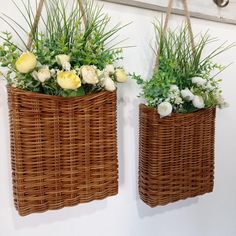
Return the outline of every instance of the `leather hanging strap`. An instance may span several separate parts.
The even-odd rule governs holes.
[[[195,50],[194,37],[192,29],[191,20],[188,7],[188,0],[182,0],[183,2],[184,9],[184,13],[186,18],[188,31],[189,31],[190,40],[192,48],[193,54],[195,54]],[[167,30],[168,25],[172,10],[173,4],[173,0],[169,0],[164,26],[163,33],[161,36],[161,37],[165,37]],[[156,71],[159,69],[160,61],[160,48],[159,46],[157,53],[156,61],[154,71]]]
[[[188,0],[183,0],[184,10],[187,22],[187,25],[190,37],[191,43],[193,54],[195,54],[195,48],[194,37],[192,27],[190,15],[188,7]]]
[[[82,15],[84,26],[85,28],[87,23],[86,13],[85,15],[85,10],[82,0],[78,0],[79,8]]]
[[[27,49],[30,51],[32,46],[33,40],[33,35],[36,31],[38,27],[39,21],[41,16],[44,3],[44,0],[40,0],[39,5],[38,5],[34,21],[33,26],[29,35],[29,37],[27,45]]]

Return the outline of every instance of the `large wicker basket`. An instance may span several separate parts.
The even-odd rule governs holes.
[[[118,190],[118,170],[117,147],[116,118],[116,92],[103,92],[87,96],[71,98],[65,98],[23,91],[12,87],[8,87],[8,92],[11,129],[11,142],[13,185],[15,205],[17,209],[22,216],[32,213],[61,208],[104,198],[117,194]]]
[[[139,173],[139,191],[141,199],[147,204],[152,207],[159,205],[165,205],[179,200],[197,196],[213,191],[214,177],[214,147],[215,125],[215,109],[209,109],[201,110],[197,112],[189,114],[173,114],[170,117],[162,118],[158,115],[156,109],[149,108],[144,105],[140,105],[140,150]]]

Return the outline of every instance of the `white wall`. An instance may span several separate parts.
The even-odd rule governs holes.
[[[137,189],[138,155],[138,107],[139,101],[136,97],[138,89],[134,82],[130,81],[125,85],[119,86],[119,114],[118,118],[120,177],[120,188],[119,195],[103,201],[98,201],[71,208],[39,214],[31,215],[24,218],[19,217],[13,206],[13,201],[11,187],[11,178],[9,144],[9,130],[6,91],[1,82],[0,89],[0,223],[0,236],[30,236],[53,235],[62,236],[66,235],[75,236],[184,236],[236,236],[236,173],[235,169],[236,163],[235,155],[236,139],[236,95],[235,91],[236,83],[236,68],[235,64],[222,74],[225,96],[231,104],[230,108],[218,112],[217,117],[216,142],[216,164],[215,189],[212,194],[183,201],[163,207],[151,209],[139,200]],[[154,17],[159,16],[157,12],[149,11],[106,3],[104,10],[110,14],[114,23],[121,21],[125,23],[133,21],[131,25],[124,30],[122,36],[130,38],[129,45],[134,45],[138,47],[125,50],[124,64],[127,70],[141,74],[146,78],[150,77],[153,55],[149,45],[150,41],[153,37],[153,31],[151,23]],[[199,20],[193,20],[193,27],[195,32],[209,29],[212,35],[219,37],[221,41],[236,39],[236,26],[216,23]],[[219,57],[219,62],[227,64],[236,60],[236,48]],[[17,19],[19,18],[15,10],[10,7],[10,1],[0,0],[0,5],[5,7],[1,10]],[[173,16],[171,25],[178,25],[183,18]],[[0,22],[0,29],[4,30],[5,26]]]

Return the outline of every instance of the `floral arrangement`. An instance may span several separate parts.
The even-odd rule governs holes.
[[[22,1],[23,10],[13,1],[15,5],[24,18],[29,28],[28,32],[12,18],[5,15],[1,19],[10,26],[21,42],[22,48],[14,43],[12,34],[8,32],[3,32],[0,37],[4,41],[0,46],[0,66],[6,68],[6,74],[2,73],[6,79],[9,85],[25,90],[58,96],[70,97],[71,96],[80,96],[101,91],[114,91],[116,88],[116,84],[126,82],[128,78],[123,68],[116,66],[116,62],[122,59],[121,53],[123,48],[116,45],[120,44],[114,41],[117,37],[117,33],[124,27],[119,24],[108,30],[107,29],[110,19],[107,15],[102,12],[102,8],[90,1],[86,5],[82,12],[78,2],[72,1],[74,3],[65,5],[63,1],[55,0],[45,1],[46,16],[41,17],[42,25],[43,30],[38,28],[34,31],[34,22],[32,21],[35,17],[32,5],[29,0],[27,5]],[[32,31],[32,49],[28,47],[20,31],[27,36]]]
[[[216,107],[223,108],[228,106],[222,95],[222,92],[219,85],[220,85],[221,80],[216,77],[227,67],[213,62],[213,58],[234,46],[234,44],[227,45],[224,43],[219,46],[208,55],[204,55],[206,46],[211,43],[215,42],[216,38],[212,38],[206,33],[198,37],[199,39],[193,48],[191,44],[191,40],[188,31],[187,26],[183,25],[180,29],[169,30],[164,34],[162,23],[154,24],[156,34],[159,57],[159,68],[156,69],[151,80],[146,81],[139,76],[134,75],[133,77],[142,88],[142,92],[140,96],[146,100],[148,107],[157,108],[158,114],[162,117],[170,116],[172,112],[179,113],[190,113],[205,108]]]

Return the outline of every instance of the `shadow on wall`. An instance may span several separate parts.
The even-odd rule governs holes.
[[[1,187],[4,186],[4,191],[1,191],[1,197],[4,199],[1,203],[6,211],[7,211],[14,208],[13,195],[12,187],[11,168],[10,147],[10,131],[8,110],[7,99],[7,90],[5,81],[1,80],[0,81],[0,140],[1,146],[0,144],[1,150],[0,154],[1,168],[1,173],[3,182],[1,182]]]
[[[90,203],[86,204],[82,204],[74,207],[69,207],[58,210],[53,211],[55,210],[48,211],[45,213],[47,214],[43,213],[32,214],[25,217],[20,217],[16,211],[12,205],[12,216],[14,224],[15,229],[32,228],[37,227],[41,225],[49,225],[55,222],[57,222],[62,221],[60,222],[66,221],[69,219],[74,219],[90,215],[103,210],[107,207],[107,200],[101,200],[99,201],[94,201]]]
[[[153,216],[166,213],[172,211],[181,209],[198,203],[199,199],[197,196],[196,198],[192,198],[190,199],[184,200],[174,203],[164,206],[158,206],[154,208],[152,208],[147,205],[141,200],[140,199],[136,201],[138,212],[139,216],[142,218]],[[139,198],[138,192],[137,195]]]
[[[124,184],[125,180],[125,171],[124,155],[125,157],[124,150],[124,132],[123,125],[124,127],[123,121],[124,107],[124,103],[125,103],[123,98],[124,94],[123,90],[119,89],[117,89],[117,130],[118,148],[118,153],[119,169],[118,167],[119,173],[119,189]]]

